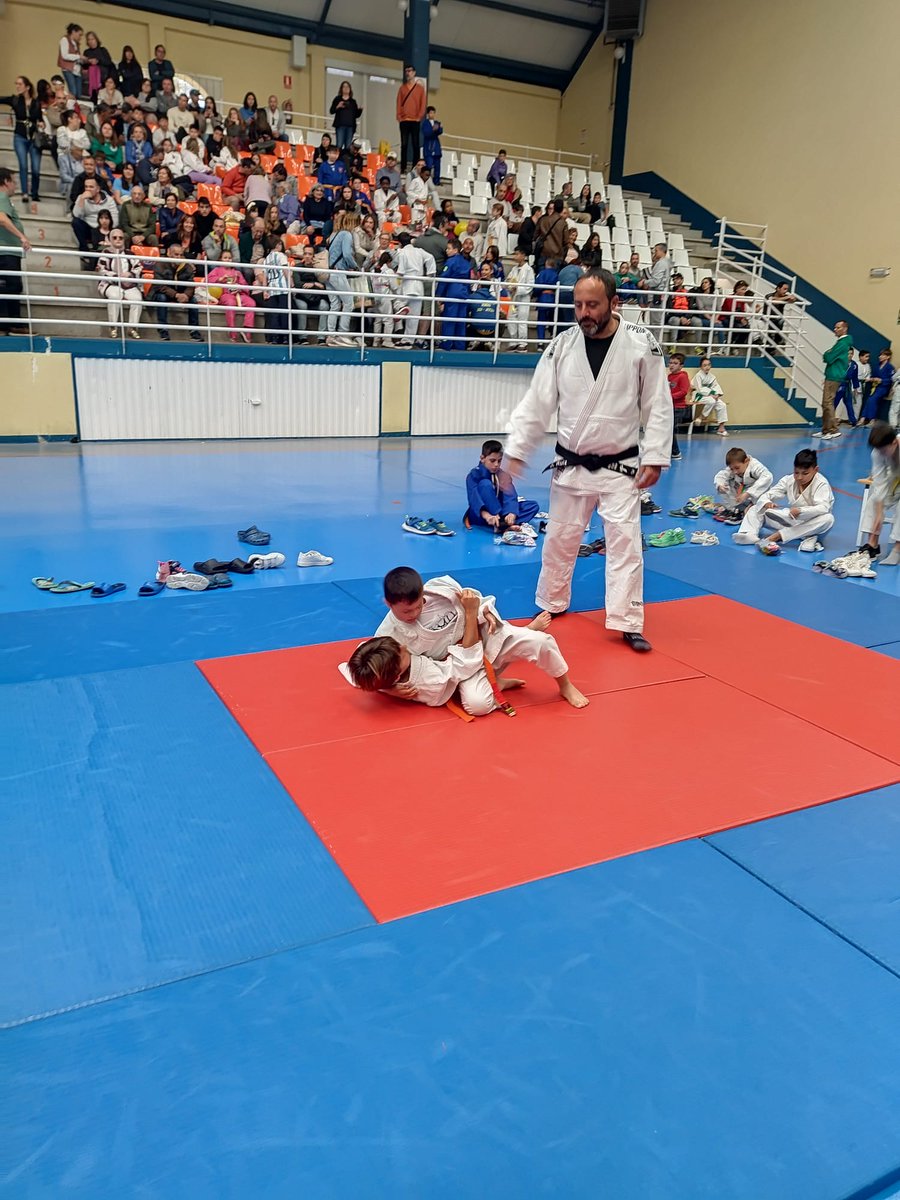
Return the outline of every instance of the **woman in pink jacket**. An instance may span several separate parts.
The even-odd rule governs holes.
[[[221,287],[221,294],[217,300],[209,291],[209,302],[225,306],[225,316],[230,341],[238,341],[238,334],[234,328],[238,312],[243,309],[243,328],[239,334],[247,344],[251,339],[248,331],[254,329],[256,303],[250,292],[250,288],[243,273],[237,264],[232,265],[233,255],[231,250],[224,249],[220,252],[223,265],[215,267],[207,276],[207,288]]]

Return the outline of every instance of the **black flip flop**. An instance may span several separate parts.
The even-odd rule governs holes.
[[[219,560],[210,559],[203,562],[194,562],[194,570],[204,575],[211,576],[229,571],[232,565],[230,562],[226,562]]]

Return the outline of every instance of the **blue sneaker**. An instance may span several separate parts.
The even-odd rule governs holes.
[[[455,531],[449,528],[443,521],[428,517],[428,521],[433,527],[434,532],[439,536],[446,537],[455,536]]]
[[[433,535],[437,533],[437,529],[432,521],[408,515],[402,524],[402,530],[419,535]]]

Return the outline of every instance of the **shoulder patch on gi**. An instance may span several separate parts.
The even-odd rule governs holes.
[[[645,338],[648,343],[651,353],[656,356],[663,357],[663,352],[659,344],[650,329],[643,325],[634,323],[629,323],[628,328],[641,335]]]

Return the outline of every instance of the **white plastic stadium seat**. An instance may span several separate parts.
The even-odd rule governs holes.
[[[645,224],[643,215],[639,214],[629,213],[627,219],[628,227],[633,231],[645,232]]]
[[[649,242],[647,233],[642,230],[633,229],[631,233],[631,238],[632,244],[636,250],[641,247],[645,247],[649,249]]]
[[[569,182],[570,174],[569,168],[563,165],[559,165],[555,168],[554,175],[554,185],[557,192],[561,191],[562,187],[565,183]]]
[[[608,184],[607,189],[607,197],[611,208],[622,208],[624,211],[624,203],[621,185]]]
[[[573,186],[573,192],[578,195],[583,187],[588,182],[586,171],[580,168],[572,168],[571,175],[571,179]]]
[[[685,265],[680,268],[684,277],[684,282],[687,287],[691,287],[695,286],[695,272],[692,267]]]
[[[486,215],[488,211],[488,200],[483,196],[472,196],[469,210],[474,214],[479,215]]]
[[[471,185],[472,191],[472,195],[486,198],[491,196],[491,190],[490,186],[487,182],[475,181]]]
[[[471,197],[471,183],[466,179],[462,178],[455,178],[453,184],[452,194],[457,197]]]
[[[680,250],[684,250],[684,239],[682,234],[676,233],[670,233],[667,240],[669,251]]]
[[[643,215],[643,209],[642,202],[639,200],[629,198],[626,202],[626,209],[629,214]]]
[[[602,172],[597,172],[591,171],[589,175],[589,179],[592,195],[597,192],[600,192],[602,197],[606,200],[607,196],[605,181]]]
[[[689,266],[689,258],[687,252],[683,249],[676,249],[671,252],[672,262],[675,267],[681,268]]]

